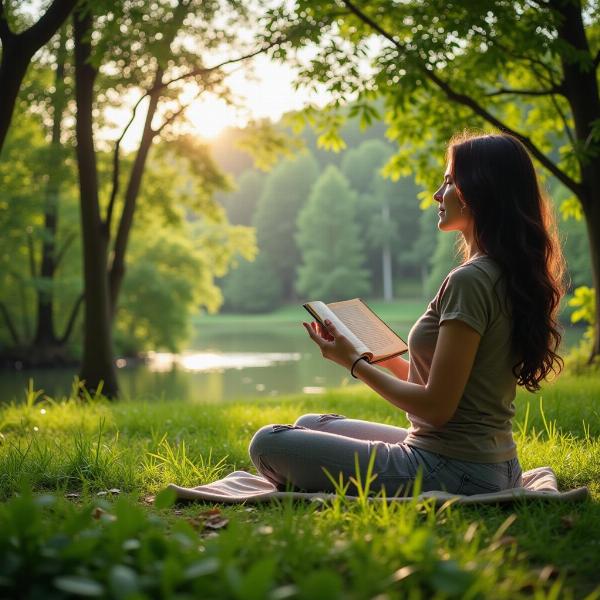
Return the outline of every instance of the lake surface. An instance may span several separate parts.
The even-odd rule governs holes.
[[[306,334],[300,323],[249,323],[245,325],[240,323],[207,323],[200,326],[189,350],[177,355],[162,353],[150,353],[147,364],[128,364],[123,359],[117,360],[119,381],[123,398],[132,397],[150,400],[163,399],[188,402],[212,402],[216,403],[260,397],[276,397],[283,394],[298,393],[312,394],[322,392],[325,388],[358,384],[343,368],[322,358],[318,349]],[[34,389],[43,389],[48,396],[59,398],[69,393],[76,373],[75,369],[0,372],[0,402],[23,398],[29,379],[33,379]],[[567,332],[566,341],[567,347],[577,342],[582,333],[581,329],[570,328]],[[411,323],[391,322],[391,326],[405,340]]]

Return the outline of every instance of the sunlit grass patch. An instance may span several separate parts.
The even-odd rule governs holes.
[[[252,402],[215,405],[132,400],[112,403],[99,399],[84,403],[75,397],[53,400],[29,390],[27,402],[0,407],[0,499],[0,552],[23,555],[25,538],[30,545],[24,565],[32,575],[9,579],[27,586],[34,580],[57,592],[79,584],[116,598],[117,581],[126,581],[143,596],[152,597],[166,593],[219,598],[372,598],[376,597],[453,598],[584,598],[598,587],[597,566],[600,562],[600,425],[597,403],[600,398],[600,381],[563,377],[537,395],[518,393],[515,432],[523,468],[552,465],[563,488],[586,485],[592,490],[592,500],[578,504],[518,503],[509,508],[444,506],[441,510],[430,503],[388,504],[368,502],[368,479],[359,481],[362,501],[351,502],[344,498],[342,481],[339,496],[334,502],[311,504],[286,503],[256,507],[232,506],[219,509],[229,525],[217,531],[202,530],[203,514],[211,506],[192,504],[169,509],[150,508],[140,501],[172,482],[189,486],[210,482],[235,469],[253,470],[246,451],[253,432],[267,423],[290,423],[306,412],[336,412],[352,417],[405,425],[404,415],[361,386],[332,390],[321,396],[296,395]],[[120,489],[118,503],[96,495],[112,488]],[[33,487],[37,496],[16,498],[25,486]],[[63,501],[66,492],[76,493],[77,507]],[[7,594],[5,573],[0,572],[0,597]],[[97,504],[105,510],[97,520],[89,517]],[[55,499],[44,501],[46,491]]]

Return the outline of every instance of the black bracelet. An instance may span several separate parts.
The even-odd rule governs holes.
[[[350,373],[353,378],[358,379],[358,377],[354,374],[354,370],[358,362],[362,360],[367,360],[365,356],[361,356],[357,358],[353,363],[350,370]]]

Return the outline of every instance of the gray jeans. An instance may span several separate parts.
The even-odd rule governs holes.
[[[344,483],[356,475],[356,456],[363,482],[366,475],[370,457],[375,452],[373,473],[377,476],[370,489],[379,492],[383,487],[387,496],[410,495],[417,475],[422,472],[421,491],[441,490],[451,493],[468,495],[493,492],[521,486],[521,468],[517,458],[498,463],[478,463],[459,460],[420,449],[403,443],[407,433],[406,429],[372,422],[350,419],[334,414],[307,414],[300,417],[294,425],[269,425],[262,428],[254,435],[249,448],[250,456],[259,473],[271,481],[280,489],[288,488],[312,492],[317,491],[334,492],[335,488],[325,472],[325,468],[338,482],[341,473]],[[356,488],[351,484],[347,493],[356,494]]]

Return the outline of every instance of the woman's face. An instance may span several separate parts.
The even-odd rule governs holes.
[[[438,210],[439,219],[438,228],[443,231],[460,231],[467,235],[472,229],[473,225],[473,220],[469,208],[461,201],[451,174],[451,165],[448,164],[444,177],[444,181],[434,195],[434,200],[439,203]]]

